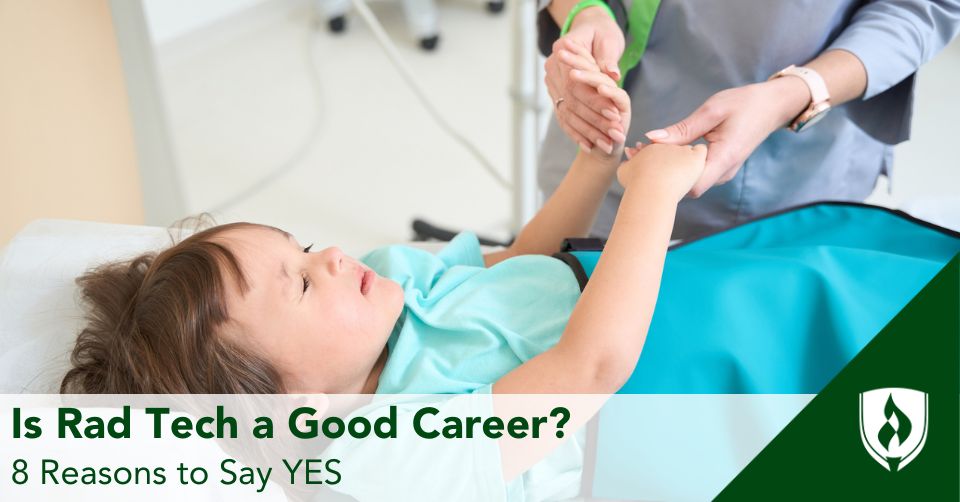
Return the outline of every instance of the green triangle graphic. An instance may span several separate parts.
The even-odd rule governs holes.
[[[960,500],[960,258],[958,254],[719,494],[715,500]],[[909,388],[927,393],[926,441],[903,470],[888,470],[870,455],[861,437],[860,393],[879,388]],[[885,425],[877,444],[893,441],[892,436],[923,432],[924,419],[916,413],[908,419],[895,404],[888,404],[882,413],[892,418],[894,431]]]

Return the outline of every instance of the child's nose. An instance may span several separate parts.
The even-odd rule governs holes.
[[[334,246],[322,250],[323,260],[331,275],[337,275],[342,269],[344,257],[344,253],[338,247]]]

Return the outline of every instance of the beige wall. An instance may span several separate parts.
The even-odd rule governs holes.
[[[37,218],[70,218],[125,223],[141,223],[143,219],[142,199],[126,91],[107,0],[0,0],[0,245],[5,244],[20,227]]]

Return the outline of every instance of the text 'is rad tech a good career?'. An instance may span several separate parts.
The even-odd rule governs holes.
[[[549,416],[513,417],[506,420],[499,417],[444,417],[442,427],[436,428],[427,425],[440,413],[436,407],[424,406],[412,416],[413,431],[422,439],[470,439],[478,437],[496,439],[506,435],[517,439],[540,438],[547,428],[558,438],[564,437],[563,426],[569,418],[569,411],[563,407],[555,407]],[[373,435],[382,439],[397,439],[397,406],[388,406],[386,415],[371,420],[360,415],[347,421],[335,416],[315,420],[316,408],[298,407],[289,416],[287,425],[291,434],[298,439],[339,438],[345,435],[359,439]],[[118,467],[64,467],[54,459],[43,459],[38,473],[41,484],[163,484],[167,482],[167,470],[162,467]],[[237,419],[226,414],[223,406],[216,406],[216,415],[192,419],[186,416],[171,417],[171,408],[144,408],[142,412],[152,420],[152,438],[164,438],[166,430],[173,438],[186,439],[195,436],[205,439],[237,438]],[[59,407],[57,417],[57,437],[63,439],[130,439],[131,407],[125,405],[118,416],[107,418],[96,416],[84,417],[79,408]],[[342,478],[337,466],[342,462],[336,458],[311,459],[281,460],[293,485],[301,477],[304,484],[338,484]],[[238,466],[236,460],[229,458],[220,462],[221,484],[258,485],[257,492],[264,490],[273,470]],[[36,439],[43,435],[40,416],[23,416],[20,408],[13,408],[13,439]],[[203,467],[189,467],[181,462],[176,468],[178,481],[184,485],[206,483],[210,476]],[[255,418],[251,436],[257,439],[272,439],[274,435],[274,422],[269,416]],[[30,482],[30,467],[24,458],[14,461],[13,482],[20,485]],[[548,425],[551,417],[558,419],[554,427]]]

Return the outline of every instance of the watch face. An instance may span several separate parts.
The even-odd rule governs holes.
[[[824,102],[823,103],[819,103],[806,111],[798,118],[793,127],[795,132],[799,132],[814,125],[826,116],[831,107],[828,103]]]

